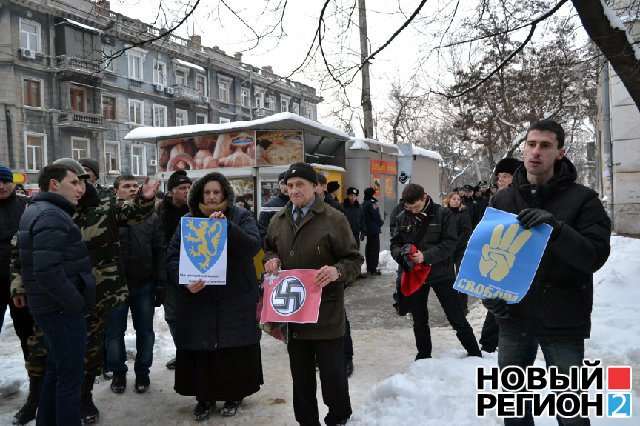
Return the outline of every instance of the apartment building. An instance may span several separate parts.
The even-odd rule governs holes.
[[[0,0],[0,112],[0,162],[27,176],[27,187],[35,186],[38,172],[45,165],[61,157],[91,157],[101,161],[101,183],[110,183],[119,174],[124,172],[139,176],[155,174],[157,165],[156,149],[153,144],[124,142],[123,137],[135,126],[175,126],[204,123],[221,123],[259,118],[287,110],[317,120],[317,104],[322,101],[313,88],[275,75],[271,67],[258,68],[242,62],[242,54],[228,55],[219,48],[202,46],[200,37],[195,35],[187,39],[171,35],[160,37],[165,31],[111,11],[107,1],[65,0]]]

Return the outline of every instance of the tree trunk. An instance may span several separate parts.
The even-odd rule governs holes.
[[[609,62],[631,96],[640,111],[640,59],[635,56],[634,50],[627,37],[627,33],[622,29],[613,27],[605,12],[600,0],[571,0],[580,18],[583,26],[590,38],[595,42]]]
[[[365,0],[358,0],[359,10],[360,41],[361,53],[361,60],[363,64],[361,71],[362,79],[362,91],[361,104],[363,109],[364,119],[364,138],[373,138],[373,127],[372,108],[370,88],[369,63],[364,61],[368,56],[368,46],[366,10]]]

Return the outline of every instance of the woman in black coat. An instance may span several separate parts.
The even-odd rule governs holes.
[[[469,216],[466,210],[467,208],[461,199],[460,195],[456,192],[450,192],[443,201],[443,205],[451,210],[453,214],[452,221],[455,225],[458,238],[458,243],[454,255],[454,264],[456,275],[459,271],[460,267],[469,240],[473,230],[472,224]],[[467,294],[459,292],[459,297],[465,313],[468,313],[468,298]]]
[[[215,172],[206,175],[192,185],[188,201],[190,213],[185,216],[227,219],[227,277],[225,286],[207,286],[201,279],[180,287],[177,306],[175,391],[182,395],[196,396],[197,402],[193,414],[196,421],[205,421],[214,409],[216,401],[226,401],[221,413],[225,416],[235,415],[243,398],[258,391],[263,382],[259,341],[261,333],[256,320],[256,305],[258,298],[258,287],[253,257],[260,250],[260,239],[255,219],[250,212],[233,204],[234,196],[232,187],[222,174]],[[178,285],[181,231],[178,225],[167,252],[167,264],[168,278],[173,285]]]

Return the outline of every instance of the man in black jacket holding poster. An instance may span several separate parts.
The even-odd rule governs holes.
[[[568,374],[571,366],[581,366],[584,358],[584,340],[590,335],[593,294],[593,273],[602,267],[609,255],[611,223],[595,191],[576,183],[577,171],[565,155],[563,128],[553,120],[542,120],[530,126],[524,145],[524,167],[519,168],[513,178],[512,186],[498,192],[490,204],[497,209],[516,214],[521,225],[527,229],[545,223],[554,228],[529,291],[520,303],[508,305],[502,300],[484,300],[485,306],[495,315],[500,328],[498,354],[499,368],[510,366],[526,367],[533,365],[539,346],[542,350],[548,367],[555,366],[560,374]],[[524,418],[505,418],[505,425],[534,424],[529,409]],[[557,418],[561,424],[589,425],[588,418]]]

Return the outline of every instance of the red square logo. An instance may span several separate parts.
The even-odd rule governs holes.
[[[623,366],[619,367],[607,367],[607,390],[631,390],[631,367]]]

